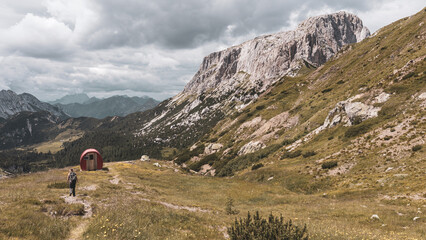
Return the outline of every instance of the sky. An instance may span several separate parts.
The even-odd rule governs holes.
[[[264,0],[148,0],[0,0],[0,88],[14,91],[20,93],[27,92],[44,101],[52,101],[67,94],[86,93],[90,96],[107,97],[114,95],[147,96],[162,100],[175,95],[181,91],[198,69],[204,56],[212,52],[221,50],[253,38],[260,35],[295,29],[300,22],[309,17],[344,10],[358,15],[372,32],[401,18],[414,14],[425,7],[424,0]]]

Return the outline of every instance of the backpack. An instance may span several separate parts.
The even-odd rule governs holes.
[[[77,180],[77,175],[73,172],[71,172],[70,175],[70,181],[73,182]]]

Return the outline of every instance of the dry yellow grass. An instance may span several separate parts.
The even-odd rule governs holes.
[[[230,225],[236,217],[243,217],[250,211],[258,211],[264,216],[270,213],[292,219],[297,224],[307,224],[311,239],[424,239],[425,229],[424,213],[424,202],[416,205],[413,201],[410,205],[380,200],[377,195],[358,192],[349,196],[336,193],[325,196],[299,194],[289,191],[278,182],[270,181],[260,183],[234,178],[217,178],[188,175],[177,169],[172,163],[160,162],[161,168],[153,166],[152,162],[133,161],[129,162],[106,163],[109,171],[77,172],[79,179],[77,190],[78,198],[90,202],[94,213],[92,217],[86,219],[87,225],[84,232],[78,236],[83,239],[224,239],[225,227]],[[62,217],[49,215],[44,208],[58,208],[64,204],[60,197],[68,194],[68,189],[47,188],[49,184],[64,181],[68,169],[57,169],[48,171],[24,175],[14,178],[0,180],[0,239],[65,239],[79,229],[79,223],[83,220],[81,216]],[[225,209],[228,197],[234,199],[235,208],[241,212],[237,215],[227,215]],[[378,214],[380,220],[369,219],[374,214]],[[118,177],[118,183],[110,181]],[[421,217],[413,222],[415,216]]]

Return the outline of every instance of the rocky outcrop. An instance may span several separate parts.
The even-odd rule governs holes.
[[[186,96],[191,95],[198,95],[205,93],[214,88],[217,95],[232,92],[239,87],[245,89],[255,88],[259,90],[264,90],[280,77],[284,75],[295,75],[303,62],[316,66],[322,65],[335,54],[339,51],[341,47],[347,44],[359,42],[369,35],[369,31],[358,17],[352,14],[344,12],[309,18],[300,24],[296,30],[258,37],[254,39],[222,51],[213,53],[204,58],[199,70],[185,88],[182,94]]]
[[[65,113],[58,108],[47,103],[42,102],[32,95],[27,93],[19,94],[19,95],[12,91],[8,90],[0,90],[0,117],[7,119],[16,114],[22,112],[31,112],[46,111],[57,117],[64,119],[68,117]]]
[[[258,37],[254,39],[218,52],[213,53],[205,57],[198,71],[182,92],[174,97],[165,101],[153,110],[149,118],[141,124],[140,129],[134,132],[134,136],[146,139],[161,137],[165,142],[178,146],[179,148],[189,146],[193,144],[212,127],[218,123],[227,114],[242,110],[256,99],[268,88],[284,76],[295,76],[302,66],[319,66],[323,64],[338,52],[344,45],[359,42],[370,34],[357,16],[344,12],[337,13],[310,18],[299,25],[296,30]]]
[[[250,142],[241,147],[239,151],[238,150],[238,155],[243,155],[255,152],[266,147],[266,146],[263,142],[259,141],[250,141]]]
[[[292,151],[301,145],[301,144],[310,140],[316,135],[328,128],[334,127],[339,124],[344,124],[344,126],[349,126],[361,123],[363,121],[370,118],[377,117],[379,112],[382,108],[373,106],[373,104],[386,102],[390,98],[390,94],[383,92],[379,94],[372,92],[370,93],[365,93],[356,95],[344,101],[338,102],[332,110],[330,110],[323,124],[309,133],[304,137],[300,139],[286,147],[287,150]],[[360,101],[360,98],[367,98],[364,103]]]
[[[211,143],[209,144],[205,147],[204,154],[209,155],[217,152],[221,150],[219,149],[222,149],[223,145],[218,143]]]
[[[328,114],[323,124],[323,128],[327,128],[332,127],[340,123],[344,123],[347,127],[361,122],[365,120],[370,118],[377,117],[378,113],[381,109],[380,107],[375,107],[372,105],[367,104],[354,100],[356,100],[364,96],[363,94],[360,94],[338,103],[336,105]],[[372,103],[382,103],[388,100],[390,95],[384,92],[379,95],[375,97]]]

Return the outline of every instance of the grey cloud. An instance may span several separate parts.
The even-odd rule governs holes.
[[[99,24],[90,35],[86,47],[100,49],[121,46],[127,46],[138,47],[142,45],[154,43],[163,47],[174,49],[195,47],[210,41],[220,41],[229,26],[233,26],[232,36],[237,37],[251,32],[262,33],[276,31],[289,25],[289,15],[294,11],[304,7],[308,9],[317,9],[326,7],[337,10],[342,9],[351,9],[362,10],[367,9],[378,3],[366,0],[356,1],[339,1],[335,0],[317,1],[313,0],[305,1],[294,0],[290,1],[271,0],[267,1],[244,0],[226,1],[213,0],[205,1],[196,0],[180,1],[169,1],[165,0],[151,1],[140,1],[132,0],[125,3],[112,0],[98,0],[97,3],[101,10]],[[306,14],[300,14],[299,20],[306,18]]]
[[[132,95],[151,95],[161,100],[178,93],[196,72],[204,56],[210,53],[261,35],[288,29],[310,16],[343,10],[347,10],[365,17],[364,22],[373,31],[395,19],[395,12],[401,8],[398,1],[368,0],[350,1],[328,0],[317,1],[313,0],[267,0],[263,1],[247,0],[191,0],[181,1],[159,0],[154,1],[142,0],[128,0],[124,1],[110,0],[46,0],[42,6],[38,1],[26,0],[19,1],[5,0],[7,5],[0,4],[0,9],[8,9],[8,14],[0,16],[0,21],[9,25],[0,24],[0,87],[20,92],[29,92],[44,100],[53,100],[69,93],[84,92],[89,93],[93,96],[109,96],[113,94],[128,93]],[[405,16],[420,10],[411,8],[425,5],[421,0],[408,0],[403,7]]]

